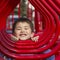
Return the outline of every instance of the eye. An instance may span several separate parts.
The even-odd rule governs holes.
[[[25,30],[28,30],[28,28],[25,28]]]
[[[19,28],[17,28],[17,30],[22,30]]]

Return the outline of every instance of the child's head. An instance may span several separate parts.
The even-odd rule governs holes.
[[[30,39],[33,34],[34,29],[33,28],[33,24],[29,19],[25,18],[21,18],[16,21],[15,22],[13,25],[13,29],[12,30],[14,35],[19,38],[19,39],[24,40]]]

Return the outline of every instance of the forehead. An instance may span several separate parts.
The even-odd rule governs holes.
[[[26,22],[18,22],[17,21],[16,26],[17,26],[21,27],[19,26],[23,27],[24,26],[25,27],[27,27],[25,26],[30,27],[30,24]]]

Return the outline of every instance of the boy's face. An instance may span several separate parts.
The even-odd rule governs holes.
[[[16,25],[14,33],[15,36],[22,40],[26,40],[30,38],[31,38],[32,34],[33,35],[30,25],[26,22],[18,22]]]

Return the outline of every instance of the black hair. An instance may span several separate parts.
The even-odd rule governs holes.
[[[20,22],[27,22],[30,26],[33,33],[34,31],[33,25],[32,21],[27,18],[24,18],[22,17],[18,19],[14,22],[12,30],[12,32],[13,34],[17,23]]]

